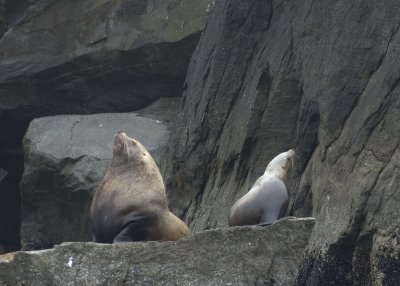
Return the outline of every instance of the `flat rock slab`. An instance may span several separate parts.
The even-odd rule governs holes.
[[[249,226],[210,230],[198,233],[189,238],[174,242],[153,242],[114,244],[76,243],[65,243],[48,250],[12,253],[0,256],[1,285],[292,285],[314,224],[314,218],[299,218],[287,217],[268,227]]]

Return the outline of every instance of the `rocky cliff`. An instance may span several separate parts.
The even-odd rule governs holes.
[[[290,180],[291,200],[289,213],[299,216],[312,215],[317,220],[297,282],[298,285],[396,285],[400,279],[399,210],[399,170],[400,106],[399,85],[400,73],[398,69],[400,36],[398,19],[400,4],[396,1],[382,2],[368,1],[252,1],[227,0],[217,1],[190,64],[182,100],[181,110],[169,144],[170,149],[164,163],[167,184],[174,210],[184,216],[195,231],[226,226],[228,211],[233,202],[246,192],[274,155],[293,147],[297,153],[296,169]]]

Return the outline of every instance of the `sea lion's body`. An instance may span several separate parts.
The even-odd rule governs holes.
[[[137,141],[121,132],[115,135],[113,158],[104,177],[99,186],[94,196],[91,208],[91,217],[94,236],[94,241],[105,243],[128,241],[142,241],[157,240],[162,241],[175,240],[192,235],[186,224],[169,211],[163,180],[156,164],[145,148]]]
[[[248,193],[247,193],[242,197],[232,206],[229,217],[229,226],[256,225],[269,225],[276,221],[284,215],[288,204],[289,198],[285,184],[287,172],[294,155],[295,154],[293,150],[288,151],[280,154],[273,159],[267,167],[265,173],[257,180]]]

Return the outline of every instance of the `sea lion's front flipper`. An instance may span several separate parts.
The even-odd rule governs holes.
[[[257,224],[257,226],[266,227],[272,225],[272,223],[261,223]]]
[[[113,240],[113,243],[115,243],[141,241],[145,240],[146,235],[146,231],[145,224],[148,224],[149,218],[143,215],[139,215],[132,213],[127,216],[124,220],[124,225],[122,229]]]

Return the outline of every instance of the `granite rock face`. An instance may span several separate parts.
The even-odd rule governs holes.
[[[297,154],[296,169],[291,175],[288,185],[291,193],[290,215],[316,217],[316,222],[297,282],[298,285],[397,285],[400,278],[399,188],[400,88],[399,52],[400,42],[399,24],[396,18],[400,11],[400,3],[396,1],[377,2],[373,1],[251,1],[225,0],[216,2],[190,64],[182,100],[182,108],[170,141],[168,154],[163,165],[173,210],[184,217],[195,231],[226,226],[230,206],[248,190],[276,154],[294,147]]]
[[[92,198],[98,184],[104,175],[112,156],[112,146],[115,132],[123,131],[132,137],[139,140],[149,151],[158,164],[161,155],[165,150],[169,137],[169,129],[171,122],[163,121],[161,106],[170,106],[169,113],[179,98],[165,100],[171,103],[157,102],[154,108],[159,111],[158,115],[148,109],[141,112],[148,114],[150,118],[134,113],[83,115],[64,115],[36,119],[32,121],[24,138],[25,162],[25,168],[21,183],[22,207],[21,243],[24,250],[39,249],[47,248],[65,241],[90,241],[92,237],[89,222],[89,211]]]
[[[206,231],[176,242],[156,242],[111,244],[79,243],[66,243],[49,250],[11,253],[0,257],[0,273],[2,273],[1,285],[67,285],[210,285],[292,285],[315,220],[311,218],[298,219],[294,218],[285,218],[269,227],[239,227]]]

